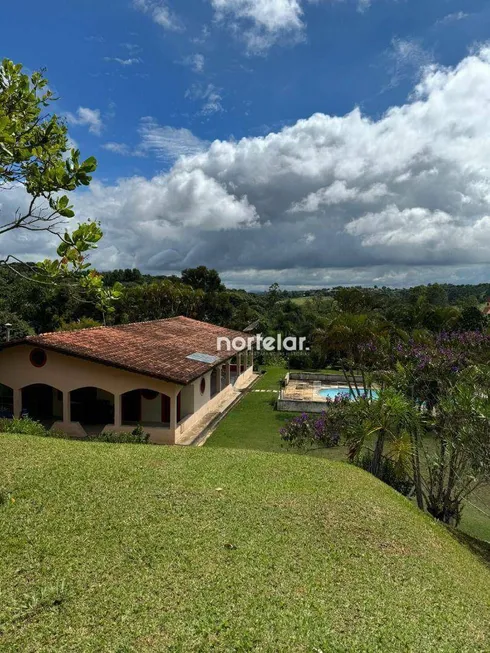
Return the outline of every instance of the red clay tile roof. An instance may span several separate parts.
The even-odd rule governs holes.
[[[247,338],[248,334],[180,316],[173,318],[115,326],[98,327],[66,332],[56,332],[27,337],[21,341],[8,345],[27,344],[38,346],[138,373],[185,385],[189,383],[233,355],[233,351],[217,351],[217,338],[221,336],[232,339],[239,336]],[[219,359],[213,364],[188,359],[187,356],[197,352],[215,356]]]

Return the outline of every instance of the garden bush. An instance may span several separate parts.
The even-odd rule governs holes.
[[[304,413],[291,419],[280,429],[281,439],[289,446],[304,447],[309,445],[330,448],[340,445],[340,436],[339,419],[343,406],[342,401],[330,406],[328,410],[318,414],[310,414]]]
[[[39,422],[25,416],[24,418],[0,419],[0,433],[7,433],[29,435],[45,437],[66,437],[66,435],[60,431],[47,429],[44,425]]]
[[[140,424],[131,431],[126,432],[124,431],[110,431],[102,432],[97,434],[87,436],[90,441],[116,443],[139,444],[148,444],[150,435],[150,434],[144,431]]]
[[[0,419],[0,433],[5,433],[37,436],[44,437],[65,438],[70,439],[70,436],[61,431],[52,429],[47,429],[43,424],[28,417],[23,418],[5,419]],[[108,431],[103,433],[88,435],[87,439],[91,441],[138,444],[147,444],[149,440],[149,433],[145,433],[140,424],[131,431],[127,432]]]

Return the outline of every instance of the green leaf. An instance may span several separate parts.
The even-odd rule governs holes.
[[[69,209],[63,209],[58,211],[61,216],[64,217],[71,218],[75,216],[75,214],[73,210]]]

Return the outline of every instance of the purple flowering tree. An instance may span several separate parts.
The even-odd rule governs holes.
[[[415,332],[410,336],[392,331],[376,332],[367,321],[346,319],[332,325],[330,347],[337,343],[341,348],[343,370],[356,401],[341,397],[328,405],[322,415],[302,415],[291,420],[281,431],[282,438],[289,446],[306,447],[327,447],[346,443],[349,448],[349,458],[382,479],[388,463],[403,482],[408,479],[413,485],[418,506],[443,522],[454,525],[459,525],[466,498],[476,489],[490,480],[490,336],[480,332],[441,333]],[[364,398],[373,382],[378,389],[378,399],[373,401]]]
[[[328,409],[319,414],[305,413],[292,418],[280,430],[281,439],[290,447],[303,448],[329,448],[337,446],[341,443],[342,434],[351,418],[352,420],[349,399],[344,395],[340,393],[334,399],[328,401],[329,405]]]
[[[490,481],[490,404],[488,394],[489,387],[490,337],[480,332],[463,332],[459,333],[443,333],[433,336],[422,334],[397,344],[391,369],[379,374],[379,382],[385,387],[393,388],[417,409],[418,425],[408,430],[411,444],[412,473],[418,506],[446,523],[457,525],[460,521],[465,499],[482,484]]]

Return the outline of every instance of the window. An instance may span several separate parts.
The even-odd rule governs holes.
[[[203,395],[206,389],[206,381],[204,377],[201,380],[200,387],[200,391],[201,395]]]
[[[30,354],[30,361],[32,365],[39,368],[44,366],[47,360],[46,351],[37,348],[32,350]]]

